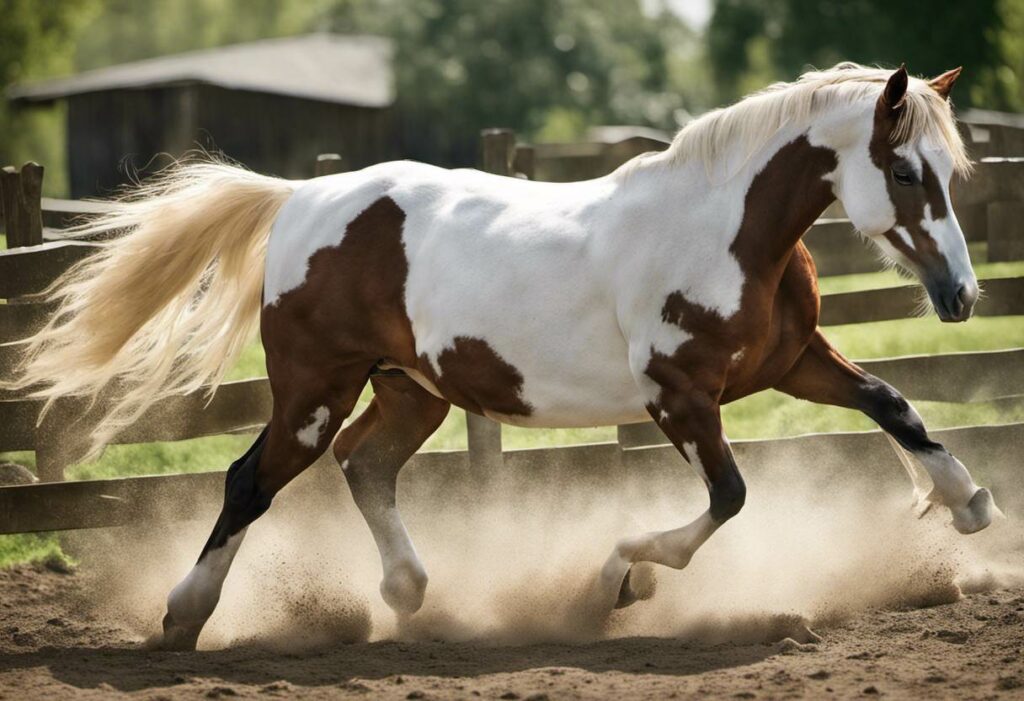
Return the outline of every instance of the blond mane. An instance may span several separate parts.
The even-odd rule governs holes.
[[[788,124],[809,124],[815,115],[837,105],[851,105],[869,99],[877,99],[881,88],[892,74],[892,70],[866,67],[847,62],[827,70],[806,72],[792,83],[776,83],[746,97],[734,105],[708,112],[684,127],[674,139],[666,155],[674,163],[700,157],[708,168],[728,147],[740,144],[749,155],[765,144],[779,129]],[[891,138],[894,145],[925,138],[948,150],[957,172],[963,174],[970,170],[971,164],[948,102],[922,79],[910,78],[905,105]]]

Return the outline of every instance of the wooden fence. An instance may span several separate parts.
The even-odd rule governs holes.
[[[60,401],[39,426],[40,402],[26,396],[0,395],[0,451],[35,450],[41,484],[0,488],[0,534],[118,525],[154,512],[154,506],[170,499],[197,501],[200,495],[219,500],[223,472],[63,483],[64,471],[88,421],[78,400]],[[93,252],[98,244],[79,241],[46,241],[80,214],[96,213],[103,206],[38,198],[42,169],[29,165],[19,173],[6,168],[1,182],[9,249],[0,253],[0,296],[10,303],[0,305],[0,343],[24,338],[45,321],[49,308],[33,298],[68,267]],[[652,464],[678,464],[679,457],[663,446],[665,439],[651,423],[620,427],[617,443],[503,452],[500,425],[474,414],[467,417],[467,451],[420,453],[412,461],[419,471],[488,473],[500,466],[529,465],[539,470],[599,464],[623,469]],[[1016,400],[1024,396],[1024,348],[999,351],[891,358],[861,363],[865,368],[900,388],[912,399],[957,402]],[[144,443],[254,430],[269,419],[271,402],[266,377],[223,384],[209,403],[205,392],[159,401],[132,428],[115,437],[114,443]],[[918,287],[907,287],[824,295],[821,325],[851,324],[906,318],[917,308]],[[877,257],[854,236],[848,222],[835,220],[816,223],[806,238],[823,276],[877,270]],[[499,174],[532,177],[534,167],[546,158],[539,149],[516,144],[515,135],[507,130],[487,130],[482,137],[482,169]],[[1009,182],[992,177],[964,196],[969,207],[1024,202],[1021,162],[994,158],[991,172],[1004,175]],[[855,454],[878,444],[878,433],[830,434],[803,438],[737,442],[737,452],[801,445],[828,452],[853,449]],[[986,294],[976,310],[980,316],[1024,315],[1024,277],[982,281]],[[1024,424],[937,432],[942,436],[984,431],[989,446],[1018,444],[1024,434]],[[316,175],[341,171],[341,158],[328,153],[317,160]],[[8,376],[16,357],[16,347],[0,348],[0,377]],[[599,162],[602,170],[638,146],[634,144]]]

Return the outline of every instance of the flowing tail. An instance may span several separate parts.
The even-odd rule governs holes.
[[[73,229],[72,236],[83,236],[117,229],[128,233],[104,244],[99,252],[67,271],[46,291],[47,299],[57,304],[57,311],[41,331],[25,341],[25,354],[10,388],[30,390],[30,396],[44,399],[47,410],[59,396],[97,397],[103,391],[103,418],[93,430],[88,458],[95,457],[116,433],[135,422],[150,405],[170,395],[195,391],[206,385],[214,389],[258,329],[267,240],[278,211],[294,190],[294,182],[263,176],[220,162],[193,162],[171,166],[114,204],[112,212]]]

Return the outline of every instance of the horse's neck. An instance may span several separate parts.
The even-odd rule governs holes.
[[[648,170],[651,178],[640,177],[637,187],[650,189],[652,199],[677,210],[678,220],[698,225],[698,231],[679,232],[683,237],[710,236],[723,238],[748,275],[780,276],[799,239],[834,199],[831,184],[825,177],[837,168],[836,155],[831,149],[811,144],[804,129],[784,130],[751,156],[736,152],[723,154],[721,161],[708,168],[692,159],[674,162],[671,153],[653,158],[639,169]],[[694,209],[702,209],[705,222],[695,223],[691,216]]]
[[[794,249],[802,236],[835,198],[831,183],[825,178],[836,169],[838,164],[835,152],[829,148],[813,145],[804,134],[784,144],[770,156],[765,164],[751,179],[743,200],[743,219],[732,246],[733,252],[746,270],[773,271],[780,276]]]

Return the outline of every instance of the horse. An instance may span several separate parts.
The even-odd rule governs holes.
[[[429,580],[396,506],[396,479],[403,465],[442,422],[451,405],[518,427],[572,427],[634,423],[652,419],[707,486],[710,504],[699,518],[676,529],[623,538],[595,574],[597,598],[607,612],[648,596],[640,574],[658,564],[682,570],[705,541],[744,506],[746,489],[722,427],[721,405],[771,387],[804,400],[860,410],[889,434],[930,492],[917,492],[919,509],[941,504],[964,535],[987,527],[996,511],[992,497],[944,447],[930,438],[919,414],[896,389],[844,358],[820,332],[816,269],[800,237],[837,198],[860,233],[921,282],[941,321],[968,320],[980,291],[948,192],[951,177],[971,169],[948,99],[961,68],[929,79],[846,63],[774,85],[685,125],[665,152],[640,155],[606,176],[575,183],[544,183],[402,161],[300,182],[264,176],[212,158],[178,165],[114,203],[110,212],[78,232],[128,231],[67,273],[49,293],[58,311],[28,344],[17,382],[43,399],[104,393],[104,419],[91,434],[93,455],[159,398],[215,385],[259,330],[273,397],[272,418],[249,449],[227,469],[222,509],[194,567],[168,595],[161,645],[168,649],[194,649],[249,525],[268,510],[275,495],[332,445],[334,454],[380,552],[382,599],[401,617],[420,609]],[[368,381],[374,398],[362,414],[340,431]]]

